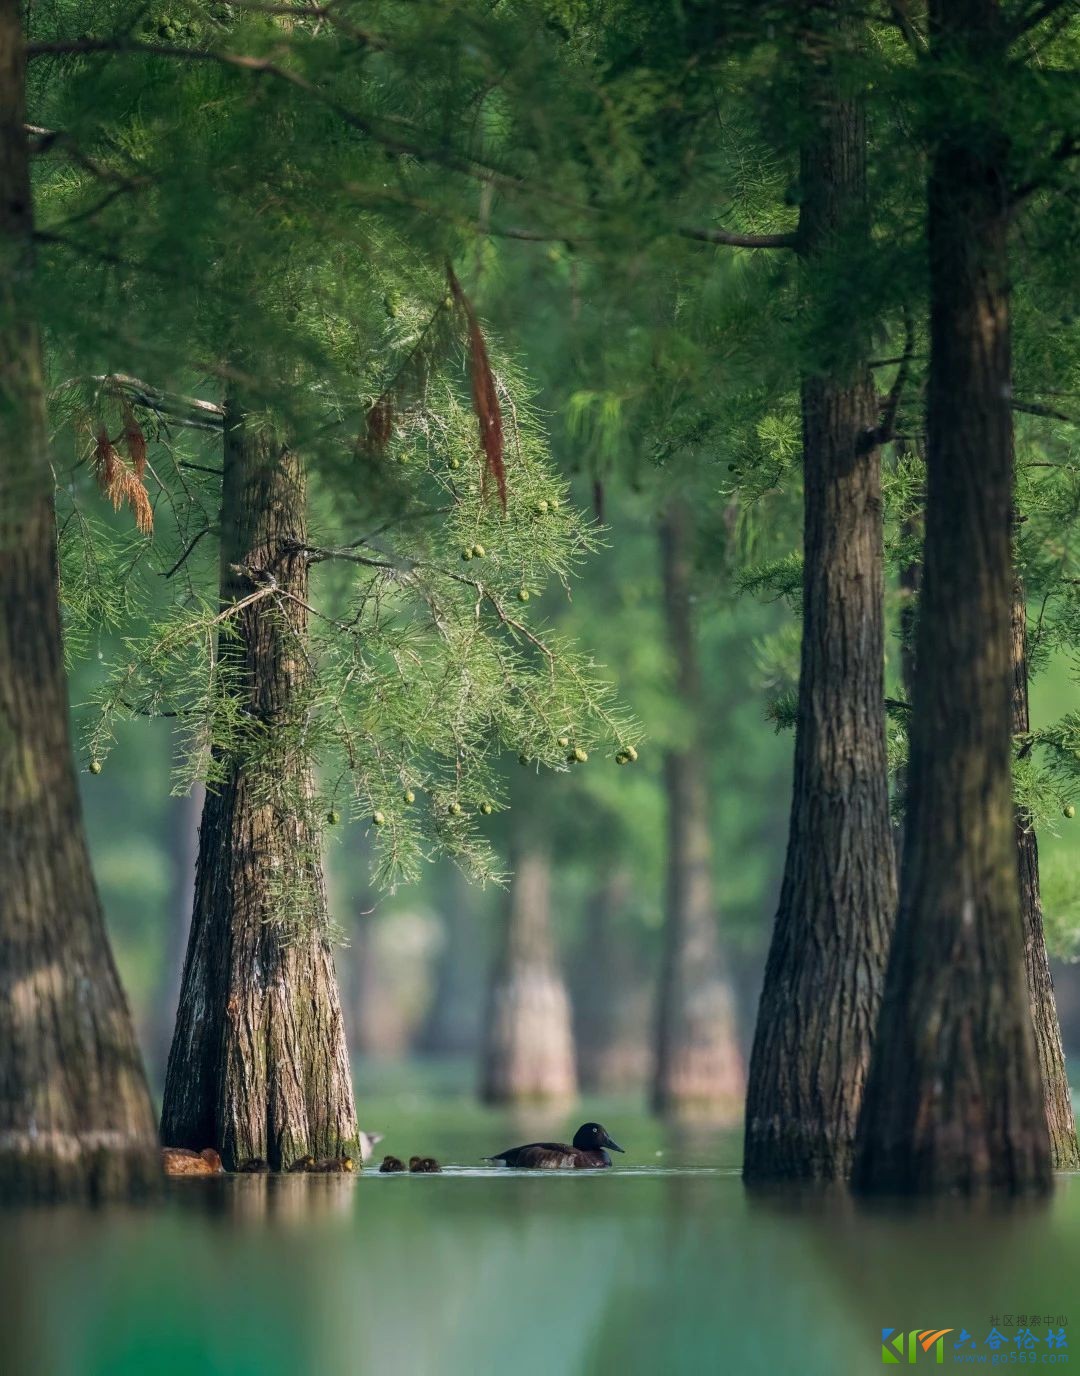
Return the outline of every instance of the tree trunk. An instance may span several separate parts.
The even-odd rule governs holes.
[[[480,1096],[488,1104],[573,1099],[577,1090],[570,1003],[554,954],[550,908],[551,861],[548,852],[534,841],[523,841],[519,836],[512,859],[513,877],[506,904],[506,917],[502,948],[494,972],[486,1020]]]
[[[24,54],[19,5],[0,0],[0,875],[0,1199],[15,1200],[119,1196],[147,1188],[161,1176],[153,1114],[128,1007],[115,968],[90,865],[72,756],[57,588],[56,550],[40,338],[30,313],[32,212],[24,104]]]
[[[798,238],[811,293],[821,273],[831,302],[829,324],[845,346],[832,371],[810,374],[803,379],[804,533],[803,627],[791,821],[781,896],[765,974],[750,1069],[744,1159],[746,1181],[841,1178],[848,1172],[879,1002],[895,905],[895,863],[889,816],[884,697],[883,540],[876,398],[868,363],[868,340],[855,303],[846,323],[837,276],[844,254],[866,253],[866,123],[860,99],[839,95],[824,58],[809,78],[808,100],[816,111],[801,158],[802,203]],[[835,39],[821,43],[826,53],[837,47]],[[820,293],[809,305],[821,311]]]
[[[859,1133],[855,1185],[866,1193],[919,1193],[1042,1189],[1050,1184],[1049,1141],[1024,972],[1011,772],[1012,603],[1011,518],[1013,475],[1007,237],[1008,222],[1007,146],[981,107],[962,94],[937,127],[928,186],[931,341],[927,418],[927,501],[923,585],[917,644],[917,682],[911,728],[910,786],[898,921]],[[951,94],[957,88],[956,69],[972,75],[975,89],[993,93],[1005,81],[1007,40],[996,0],[931,0],[932,55]]]
[[[225,782],[208,789],[202,820],[192,924],[164,1096],[162,1135],[167,1145],[218,1148],[228,1169],[258,1157],[280,1170],[302,1155],[360,1157],[348,1056],[329,937],[319,835],[311,814],[312,782],[309,763],[298,740],[297,697],[304,683],[307,590],[305,485],[301,462],[273,433],[249,420],[233,398],[226,400],[221,558],[221,601],[224,609],[246,597],[255,599],[231,619],[235,637],[222,637],[219,654],[232,658],[256,754],[230,754],[220,760]]]
[[[644,980],[626,940],[619,938],[618,915],[631,898],[632,877],[626,868],[615,867],[603,874],[585,909],[583,941],[573,965],[572,988],[578,1073],[582,1090],[589,1093],[609,1093],[642,1088],[648,1081],[653,1054],[649,1030],[649,1008],[652,992]]]
[[[483,946],[483,938],[474,888],[454,866],[446,875],[439,907],[443,925],[443,945],[438,958],[432,999],[417,1045],[420,1054],[436,1057],[466,1056],[475,1053],[479,1045],[480,1029],[479,1011],[483,1003],[483,971],[476,957]]]
[[[1020,808],[1015,816],[1020,878],[1020,897],[1028,994],[1041,1076],[1053,1166],[1058,1170],[1080,1169],[1080,1154],[1052,978],[1045,942],[1039,876],[1038,844],[1030,817]],[[1012,609],[1012,729],[1015,737],[1030,732],[1028,673],[1026,654],[1026,605],[1023,581],[1016,577]]]
[[[166,920],[165,951],[151,1027],[152,1052],[150,1058],[150,1073],[154,1085],[163,1084],[168,1055],[176,1022],[182,972],[190,928],[198,850],[199,821],[205,802],[205,789],[200,783],[183,797],[173,800],[168,820],[170,857],[172,873]]]
[[[387,960],[386,929],[373,912],[364,910],[375,907],[369,899],[357,914],[352,930],[352,938],[348,953],[348,1008],[353,1050],[359,1058],[390,1062],[403,1060],[408,1053],[410,1036],[410,1010],[402,996],[400,965],[395,971],[393,958]]]
[[[741,1115],[745,1083],[744,1064],[737,1037],[733,994],[720,953],[714,896],[707,785],[701,739],[702,699],[692,607],[693,581],[691,514],[684,504],[674,504],[665,515],[660,530],[665,611],[670,647],[676,670],[676,697],[689,727],[687,743],[665,754],[665,783],[668,811],[667,887],[663,954],[657,1008],[656,1052],[652,1088],[652,1107],[657,1113],[687,1113],[734,1119]]]

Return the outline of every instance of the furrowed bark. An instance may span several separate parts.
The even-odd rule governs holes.
[[[683,503],[674,503],[665,515],[660,529],[666,622],[676,673],[676,698],[693,725],[688,743],[665,754],[665,778],[668,812],[667,884],[663,956],[657,1004],[656,1049],[651,1096],[654,1112],[735,1120],[741,1115],[746,1073],[737,1037],[733,992],[722,960],[715,907],[707,783],[699,734],[703,707],[692,607],[693,581],[691,514]]]
[[[311,766],[296,742],[296,700],[308,671],[303,653],[307,616],[306,505],[302,463],[272,431],[251,420],[233,397],[225,410],[221,567],[221,606],[226,609],[275,580],[279,591],[253,602],[231,618],[235,637],[222,636],[218,654],[231,659],[257,749],[252,759],[239,752],[227,758],[226,782],[208,789],[201,826],[193,917],[164,1095],[162,1136],[167,1145],[218,1148],[228,1169],[256,1157],[281,1170],[303,1155],[360,1157],[347,1049],[329,935],[318,829],[310,815]],[[282,884],[304,905],[303,920],[290,928],[281,925]]]
[[[804,477],[804,555],[803,626],[791,822],[780,900],[765,975],[749,1072],[743,1178],[754,1183],[791,1179],[832,1180],[848,1174],[880,996],[896,899],[894,850],[889,819],[884,700],[883,542],[877,404],[870,370],[868,336],[858,317],[844,322],[844,351],[834,370],[810,372],[802,382]],[[806,95],[816,114],[800,158],[803,196],[798,239],[811,292],[821,272],[834,289],[843,249],[864,253],[867,245],[866,132],[862,100],[839,93],[826,56],[812,64]],[[825,55],[835,49],[832,38],[820,46]]]
[[[991,93],[1006,79],[1006,33],[996,0],[931,0],[932,56],[950,104],[936,131],[928,184],[931,346],[927,417],[927,499],[924,568],[917,646],[917,683],[912,715],[908,807],[898,920],[860,1126],[854,1185],[864,1193],[1021,1192],[1046,1189],[1051,1181],[1049,1141],[1024,965],[1011,773],[1013,579],[1011,549],[1013,454],[1007,233],[1009,217],[1006,138],[993,125],[993,106],[956,98],[956,69],[978,76],[972,88]]]
[[[0,1199],[17,1201],[120,1197],[150,1189],[160,1177],[155,1123],[130,1015],[118,978],[90,865],[70,743],[57,582],[57,557],[40,336],[30,312],[32,210],[24,103],[24,58],[20,8],[10,0],[0,0],[0,875]]]

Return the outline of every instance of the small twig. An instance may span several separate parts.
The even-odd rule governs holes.
[[[171,568],[162,575],[167,579],[172,578],[180,569],[203,537],[211,532],[212,526],[206,526],[191,539],[181,555]]]
[[[894,381],[885,399],[877,432],[877,442],[882,445],[889,443],[895,438],[896,422],[902,395],[909,377],[911,361],[914,353],[915,335],[914,319],[910,309],[905,306],[903,314],[905,342],[904,348]]]

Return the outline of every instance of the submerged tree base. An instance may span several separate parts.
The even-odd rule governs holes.
[[[21,1203],[98,1202],[144,1198],[154,1195],[160,1188],[162,1173],[157,1150],[148,1147],[146,1136],[105,1130],[76,1135],[57,1132],[0,1132],[0,1201]]]

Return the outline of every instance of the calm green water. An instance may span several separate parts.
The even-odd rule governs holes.
[[[623,1103],[588,1105],[628,1150],[613,1172],[518,1175],[478,1166],[478,1157],[518,1141],[572,1131],[583,1113],[518,1123],[457,1098],[383,1092],[362,1097],[364,1124],[387,1130],[387,1151],[435,1153],[450,1168],[442,1176],[251,1177],[173,1182],[166,1199],[152,1208],[18,1212],[0,1216],[0,1368],[14,1376],[195,1376],[295,1376],[299,1373],[460,1376],[731,1371],[786,1376],[880,1373],[880,1329],[956,1328],[946,1340],[946,1365],[953,1366],[951,1341],[967,1326],[982,1344],[992,1317],[1062,1315],[1080,1324],[1080,1177],[1061,1178],[1052,1204],[987,1212],[953,1208],[858,1211],[844,1198],[748,1199],[737,1173],[740,1144],[737,1132],[675,1136]]]

